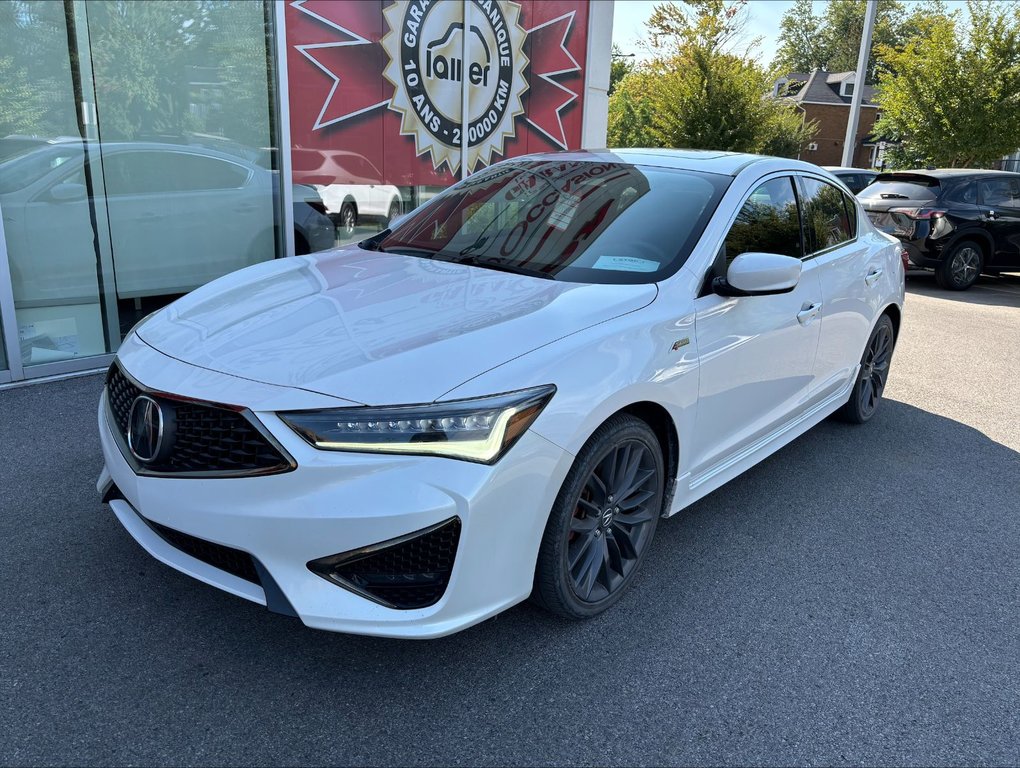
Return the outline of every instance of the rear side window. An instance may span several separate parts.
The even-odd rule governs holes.
[[[879,177],[861,193],[860,197],[873,200],[908,200],[925,202],[935,200],[940,192],[939,182],[933,178],[914,177],[909,180],[895,177]]]
[[[838,177],[848,188],[851,192],[856,193],[862,190],[866,186],[864,177],[858,174],[839,174]]]
[[[1020,187],[1016,179],[1004,178],[992,178],[979,181],[978,185],[981,204],[989,206],[1013,208],[1020,208]]]
[[[802,212],[807,251],[813,253],[837,246],[854,238],[849,218],[844,193],[834,185],[807,177],[801,177],[804,193],[802,197]]]
[[[960,203],[964,204],[973,205],[977,203],[977,184],[974,182],[965,182],[951,187],[946,193],[943,199],[948,202]]]
[[[758,186],[744,203],[728,233],[724,243],[727,266],[738,255],[749,252],[760,252],[780,254],[799,258],[803,256],[797,201],[791,177],[782,177],[769,180]]]
[[[858,211],[855,199],[844,194],[843,196],[849,227],[850,239],[857,237],[857,223]]]

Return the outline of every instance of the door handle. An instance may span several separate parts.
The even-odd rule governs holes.
[[[988,220],[995,220],[999,217],[997,213],[993,210],[989,210],[985,215]]]
[[[797,320],[802,325],[808,325],[813,319],[817,317],[820,312],[822,305],[821,303],[814,303],[797,312]]]
[[[882,268],[877,268],[869,272],[864,279],[867,286],[871,286],[881,277],[884,271]]]

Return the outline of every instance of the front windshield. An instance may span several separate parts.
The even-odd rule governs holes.
[[[593,161],[520,160],[501,163],[453,186],[366,246],[382,251],[455,261],[573,282],[608,283],[645,283],[663,279],[677,270],[687,258],[731,179],[729,177],[699,172]]]

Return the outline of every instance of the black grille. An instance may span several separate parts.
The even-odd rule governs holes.
[[[443,595],[449,582],[453,567],[461,529],[460,518],[453,518],[429,529],[364,549],[323,558],[309,563],[309,568],[319,575],[367,595],[388,606],[401,609],[421,608],[435,604]]]
[[[199,560],[247,581],[260,585],[260,580],[252,558],[248,553],[201,539],[156,523],[146,519],[147,524],[170,545]]]
[[[136,385],[113,363],[107,378],[107,399],[127,455],[126,440],[130,411],[135,398],[144,393],[160,402],[160,407],[172,415],[173,428],[167,436],[171,442],[168,452],[157,461],[136,467],[141,471],[164,474],[192,473],[243,474],[266,474],[293,469],[293,463],[241,412],[217,405],[180,401],[145,392]]]

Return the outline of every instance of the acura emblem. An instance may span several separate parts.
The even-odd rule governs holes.
[[[159,403],[149,396],[139,395],[132,403],[128,419],[127,440],[129,449],[133,456],[143,463],[149,463],[155,460],[159,454],[162,446],[164,435],[164,415]]]

